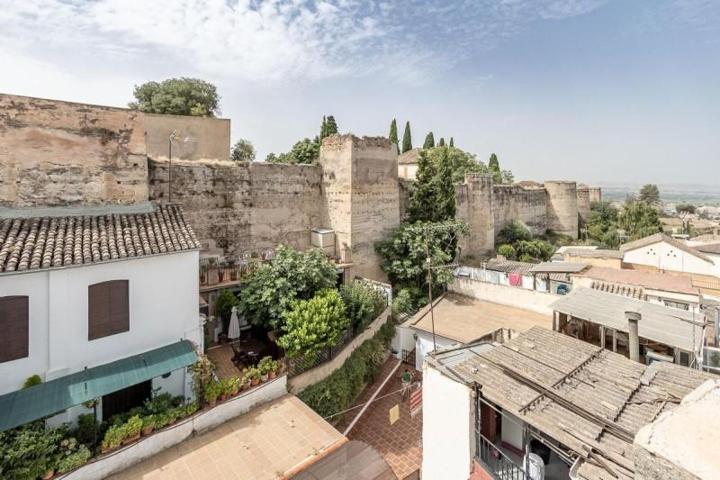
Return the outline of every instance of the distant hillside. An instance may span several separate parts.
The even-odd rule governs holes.
[[[715,186],[691,184],[658,184],[662,201],[669,203],[692,203],[698,205],[711,205],[720,206],[720,186]],[[598,182],[602,189],[603,198],[607,200],[616,200],[621,201],[625,199],[628,194],[637,194],[642,186],[641,184],[604,183]]]

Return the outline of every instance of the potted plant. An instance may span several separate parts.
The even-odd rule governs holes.
[[[139,439],[143,425],[143,421],[139,415],[134,415],[123,425],[124,431],[124,438],[121,444],[125,445],[133,442]]]
[[[106,432],[101,445],[101,452],[104,453],[114,450],[118,448],[122,442],[124,433],[123,425],[118,425],[116,426],[111,426]]]
[[[142,419],[142,435],[147,436],[151,434],[155,428],[157,424],[157,419],[156,415],[152,414],[147,416]]]
[[[184,416],[190,416],[194,414],[198,409],[199,407],[197,402],[194,401],[189,403],[184,407]]]
[[[221,264],[218,268],[218,279],[219,283],[223,283],[225,279],[225,265]]]
[[[205,393],[205,400],[210,407],[214,407],[220,394],[220,385],[218,381],[213,381],[206,386]]]
[[[279,362],[275,360],[271,360],[270,365],[269,378],[272,379],[276,378],[278,373],[280,364]]]
[[[208,269],[206,265],[201,265],[199,270],[200,280],[200,285],[207,285],[207,273]]]
[[[234,260],[230,260],[228,261],[228,265],[230,276],[230,280],[232,281],[236,281],[238,277],[238,274],[236,265]]]
[[[234,397],[235,396],[240,392],[241,382],[239,378],[238,377],[234,377],[229,379],[228,380],[228,387],[230,391],[230,395]]]
[[[260,383],[261,375],[258,369],[254,367],[253,367],[248,370],[247,375],[250,381],[251,388],[252,387],[257,385]]]

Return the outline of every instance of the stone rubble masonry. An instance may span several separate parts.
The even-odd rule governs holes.
[[[578,215],[577,184],[573,181],[545,181],[544,186],[547,197],[546,211],[547,219],[547,229],[559,234],[567,235],[574,239],[578,239]]]
[[[131,110],[10,95],[0,95],[0,206],[20,207],[116,203],[131,204],[146,201],[148,196],[146,155],[142,115]]]
[[[581,225],[586,225],[588,221],[590,213],[591,206],[590,195],[590,187],[581,184],[577,186],[577,205],[579,220],[581,223]]]

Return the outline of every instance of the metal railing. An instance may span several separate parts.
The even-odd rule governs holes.
[[[494,444],[480,433],[476,431],[476,456],[481,465],[485,468],[486,472],[498,480],[530,480],[522,468],[506,455]]]
[[[287,370],[288,378],[292,378],[321,364],[329,361],[336,357],[356,336],[350,327],[336,344],[317,353],[309,355],[302,355],[287,359]]]

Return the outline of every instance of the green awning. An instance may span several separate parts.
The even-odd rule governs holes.
[[[69,408],[122,389],[188,366],[196,362],[197,356],[191,341],[183,340],[173,344],[106,364],[90,368],[25,389],[13,392],[0,396],[0,432],[64,411]]]

